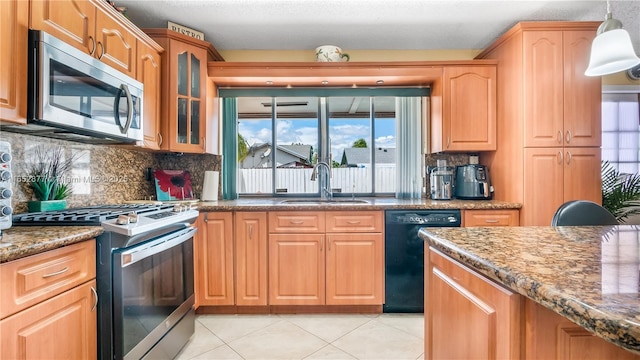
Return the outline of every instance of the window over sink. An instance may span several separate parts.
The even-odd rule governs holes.
[[[223,166],[223,176],[225,180],[234,182],[235,193],[223,187],[224,198],[233,198],[237,196],[320,196],[322,187],[327,187],[327,171],[321,166],[316,173],[317,179],[312,180],[312,173],[320,161],[330,166],[330,185],[333,196],[393,196],[396,192],[397,152],[404,145],[397,141],[398,116],[396,109],[396,95],[391,91],[353,91],[323,89],[318,94],[312,90],[293,92],[249,91],[243,94],[240,90],[230,94],[221,91],[221,96],[227,98],[222,104],[225,124],[223,159],[235,150],[235,163],[228,159]],[[428,89],[410,89],[410,96],[420,100],[422,95],[428,94]],[[422,116],[414,116],[411,121],[422,122]],[[229,131],[232,126],[237,130],[234,136]],[[402,96],[408,96],[400,91],[395,91]],[[235,107],[232,112],[225,107]],[[235,165],[235,170],[230,170],[231,165]],[[228,139],[236,140],[232,145]]]

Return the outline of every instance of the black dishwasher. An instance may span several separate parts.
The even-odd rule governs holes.
[[[418,230],[423,227],[461,227],[461,210],[437,210],[386,210],[385,215],[385,303],[382,308],[384,313],[419,313],[424,311],[424,241],[418,237]]]

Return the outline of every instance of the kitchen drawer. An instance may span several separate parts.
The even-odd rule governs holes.
[[[0,282],[2,286],[0,293],[0,319],[1,319],[68,290],[91,279],[96,277],[96,253],[94,240],[89,240],[13,261],[8,262],[0,265]]]
[[[269,233],[325,233],[325,217],[324,212],[320,211],[296,212],[278,211],[269,213],[269,220],[268,229]]]
[[[346,211],[342,212],[326,212],[326,232],[383,232],[383,217],[381,211],[362,211],[358,212],[352,211]]]
[[[462,226],[466,227],[481,226],[519,226],[519,211],[514,209],[507,209],[503,210],[463,210],[463,219]]]

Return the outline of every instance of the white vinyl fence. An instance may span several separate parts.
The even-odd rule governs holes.
[[[371,184],[372,168],[351,168],[332,168],[331,186],[334,191],[340,191],[344,193],[372,193]],[[313,193],[318,192],[318,181],[311,181],[312,168],[277,168],[276,173],[276,188],[278,192],[298,194]],[[239,169],[237,188],[238,193],[251,193],[255,194],[264,193],[270,194],[272,187],[272,168],[252,168],[250,169]],[[385,192],[395,193],[396,185],[396,166],[376,167],[375,172],[375,189],[376,193]]]

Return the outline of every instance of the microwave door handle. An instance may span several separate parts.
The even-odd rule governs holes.
[[[122,134],[126,134],[128,131],[131,125],[133,117],[133,102],[131,94],[126,84],[121,84],[116,100],[114,104],[114,115],[118,125]],[[120,95],[123,91],[127,99],[127,104],[128,108],[127,115],[127,121],[123,127],[120,118],[119,113],[119,109]]]

